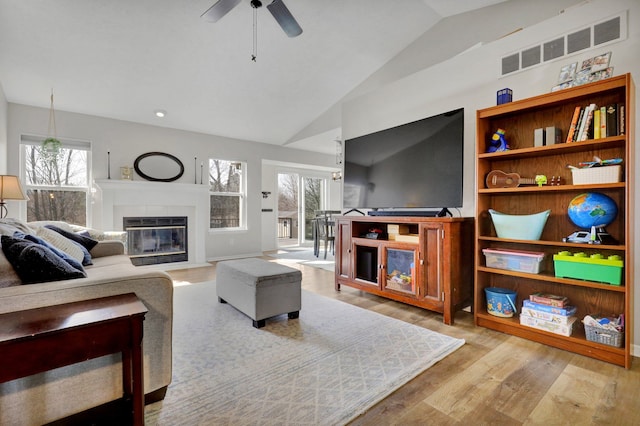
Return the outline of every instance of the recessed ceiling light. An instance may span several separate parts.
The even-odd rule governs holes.
[[[166,116],[166,111],[162,110],[155,110],[154,113],[156,117],[162,118]]]

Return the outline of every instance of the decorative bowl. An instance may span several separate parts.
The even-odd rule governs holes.
[[[498,238],[529,240],[539,240],[547,220],[552,210],[546,210],[538,213],[526,215],[512,215],[499,212],[489,208],[489,210]]]

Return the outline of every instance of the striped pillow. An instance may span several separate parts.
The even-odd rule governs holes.
[[[84,253],[78,245],[71,240],[52,230],[44,227],[40,227],[36,229],[36,235],[67,254],[71,257],[82,263],[84,257]]]

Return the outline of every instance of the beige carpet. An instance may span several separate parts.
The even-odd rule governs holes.
[[[354,418],[418,374],[463,345],[463,341],[303,290],[300,319],[288,320],[286,314],[270,320],[263,329],[253,329],[250,319],[227,304],[219,304],[215,295],[215,283],[209,282],[175,288],[173,349],[173,381],[168,390],[165,400],[146,407],[146,425],[342,425]]]

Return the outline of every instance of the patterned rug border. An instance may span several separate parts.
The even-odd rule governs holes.
[[[250,319],[230,306],[217,304],[214,281],[176,288],[174,299],[174,363],[173,382],[170,386],[165,400],[147,407],[146,420],[148,425],[180,424],[274,424],[345,424],[357,417],[400,387],[463,345],[465,340],[448,336],[334,299],[303,290],[303,303],[299,320],[289,320],[285,314],[267,321],[267,326],[259,330],[252,327]],[[203,352],[212,355],[203,358]]]

